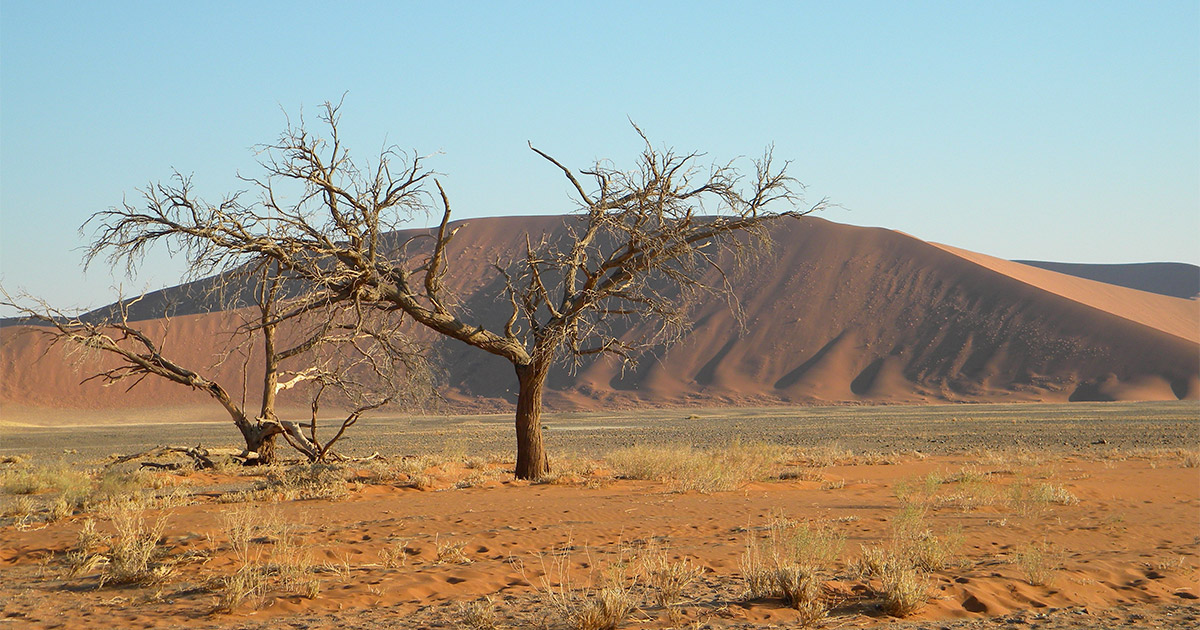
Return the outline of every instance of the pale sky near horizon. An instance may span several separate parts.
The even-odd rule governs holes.
[[[338,5],[310,2],[0,2],[0,284],[10,291],[27,290],[65,308],[99,306],[112,300],[120,283],[126,295],[177,283],[182,265],[158,251],[133,281],[97,267],[82,275],[79,226],[94,212],[137,197],[137,189],[181,170],[211,201],[240,188],[235,173],[255,174],[253,145],[274,140],[285,124],[283,112],[314,114],[321,102],[345,97],[342,128],[353,150],[364,159],[390,143],[431,155],[459,218],[571,211],[564,179],[526,147],[527,140],[577,169],[603,158],[632,168],[640,145],[628,122],[636,121],[657,143],[706,152],[714,161],[759,154],[770,143],[807,187],[811,202],[825,196],[840,206],[823,214],[832,221],[891,228],[923,238],[1004,258],[1088,262],[1200,261],[1200,2],[771,2],[742,4],[698,2],[351,2]]]

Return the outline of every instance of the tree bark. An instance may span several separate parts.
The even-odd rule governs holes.
[[[276,460],[276,451],[275,446],[277,433],[271,432],[265,434],[260,437],[255,447],[250,449],[255,451],[259,456],[257,461],[262,464],[273,464]]]
[[[516,366],[519,388],[516,412],[517,458],[515,474],[518,479],[537,480],[549,474],[550,470],[549,462],[543,443],[540,420],[544,387],[549,369],[549,363],[536,360],[531,364]]]

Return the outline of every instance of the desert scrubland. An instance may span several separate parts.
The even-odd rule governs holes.
[[[546,420],[554,473],[538,484],[513,480],[506,419],[498,416],[382,420],[363,425],[350,443],[359,457],[378,451],[383,457],[339,464],[286,463],[268,467],[192,471],[187,457],[143,457],[115,465],[95,448],[126,454],[149,447],[142,425],[4,429],[2,585],[3,622],[21,627],[442,628],[719,628],[916,626],[921,627],[1187,627],[1196,624],[1199,439],[1192,402],[1053,405],[658,410],[647,412],[554,414]],[[179,424],[171,430],[202,437],[224,425]],[[177,470],[138,469],[141,461],[183,465]]]

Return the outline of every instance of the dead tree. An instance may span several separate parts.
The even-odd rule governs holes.
[[[312,461],[328,458],[335,439],[321,444],[316,435],[318,405],[327,391],[341,394],[338,403],[351,408],[336,437],[340,438],[362,413],[397,401],[415,401],[430,390],[427,365],[419,349],[383,321],[374,321],[317,291],[302,292],[298,297],[285,298],[281,293],[283,280],[278,264],[266,259],[218,277],[208,293],[236,292],[242,283],[250,285],[257,315],[229,331],[230,347],[216,357],[217,364],[241,354],[243,360],[240,398],[231,395],[229,387],[204,374],[212,368],[186,365],[164,352],[162,341],[129,319],[129,311],[140,299],[118,301],[106,317],[97,320],[64,313],[35,298],[14,298],[6,293],[0,303],[19,310],[29,321],[43,325],[35,330],[50,338],[50,345],[65,344],[99,353],[118,359],[118,366],[87,376],[83,382],[97,381],[105,385],[123,385],[130,390],[150,375],[204,392],[221,405],[243,437],[248,463],[273,463],[276,459],[275,441],[279,435]],[[280,418],[277,412],[278,394],[287,389],[303,396],[314,412],[308,424]],[[261,397],[257,416],[249,410],[247,399],[250,356],[262,346]],[[279,379],[284,363],[296,357],[307,359],[308,367],[281,384]],[[303,386],[310,380],[318,386]]]
[[[97,381],[107,386],[123,384],[132,389],[148,376],[162,378],[203,392],[218,402],[230,417],[244,439],[247,451],[255,462],[268,463],[274,460],[274,437],[284,430],[279,423],[254,417],[246,412],[245,401],[236,399],[224,386],[191,367],[186,367],[162,353],[160,343],[129,321],[129,309],[139,300],[119,301],[115,306],[115,313],[100,321],[91,321],[59,311],[47,304],[30,299],[14,299],[6,294],[3,304],[18,309],[27,320],[44,325],[37,331],[50,337],[50,345],[67,344],[119,358],[119,365],[85,377],[83,383]]]
[[[309,133],[303,120],[287,128],[276,143],[261,148],[263,177],[245,180],[260,192],[253,202],[235,194],[215,204],[196,198],[186,177],[147,189],[142,208],[127,204],[95,215],[99,230],[90,254],[109,253],[114,261],[131,260],[152,243],[165,240],[187,254],[194,268],[227,269],[241,265],[247,257],[267,257],[288,273],[324,290],[326,299],[348,301],[406,317],[434,331],[510,361],[520,386],[516,408],[517,478],[536,479],[550,471],[539,422],[546,377],[557,362],[595,355],[610,355],[633,362],[645,344],[672,342],[687,326],[688,305],[703,292],[731,298],[732,279],[720,265],[744,260],[768,243],[768,224],[784,217],[801,217],[824,206],[799,207],[799,186],[767,152],[746,176],[733,163],[704,165],[699,154],[656,149],[648,140],[635,169],[625,172],[602,163],[577,173],[533,146],[529,147],[564,174],[579,202],[567,243],[530,239],[515,260],[497,262],[496,269],[504,278],[512,315],[497,331],[484,327],[456,303],[445,282],[450,273],[477,273],[455,267],[447,250],[453,236],[449,197],[419,157],[391,148],[382,152],[373,164],[356,165],[338,136],[338,105],[326,103],[321,119],[326,135]],[[439,226],[425,242],[393,243],[384,238],[417,215],[432,211],[442,215]],[[642,339],[625,339],[613,329],[616,319],[652,320],[656,331]],[[712,269],[726,280],[709,285],[702,278]],[[423,254],[412,254],[409,246],[423,246]]]

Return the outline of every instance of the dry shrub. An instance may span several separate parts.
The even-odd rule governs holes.
[[[837,479],[823,482],[821,486],[821,490],[836,490],[841,489],[845,487],[846,483],[845,479]]]
[[[802,625],[812,625],[825,617],[829,608],[827,603],[822,596],[823,582],[815,571],[794,563],[786,563],[776,568],[775,577],[779,590],[789,605],[799,613],[798,620]]]
[[[827,527],[814,527],[806,523],[799,523],[777,516],[768,527],[768,537],[761,539],[751,534],[747,536],[746,547],[741,560],[741,568],[747,594],[751,597],[783,597],[799,614],[799,621],[804,625],[813,625],[827,615],[830,605],[823,594],[825,577],[841,552],[845,539],[844,535]]]
[[[1078,498],[1062,486],[1048,483],[1031,484],[1026,481],[1019,481],[1009,486],[1008,499],[1010,507],[1019,514],[1023,516],[1029,516],[1039,514],[1054,504],[1066,506],[1075,505],[1079,502]]]
[[[856,463],[857,459],[852,451],[837,444],[837,443],[822,445],[812,449],[798,450],[792,453],[792,458],[806,466],[817,467],[827,467],[837,465],[848,465]]]
[[[339,499],[349,494],[344,468],[331,464],[319,462],[288,467],[282,470],[276,468],[268,472],[266,480],[259,485],[258,490],[275,494],[286,500],[321,499]]]
[[[906,567],[898,563],[887,563],[880,577],[882,586],[882,609],[887,614],[899,617],[905,617],[919,610],[928,601],[929,583],[919,575],[915,569]]]
[[[592,596],[587,598],[577,610],[573,611],[571,618],[572,626],[577,630],[615,630],[636,608],[636,602],[631,590],[617,585],[611,585],[602,588]]]
[[[807,523],[794,523],[779,520],[773,528],[778,531],[778,537],[786,547],[790,561],[815,571],[823,571],[830,567],[841,554],[845,541],[845,535],[828,527],[811,525]]]
[[[319,595],[321,587],[311,549],[303,543],[297,532],[297,526],[284,520],[277,511],[256,507],[227,512],[222,517],[222,528],[228,547],[237,559],[238,567],[233,573],[216,580],[212,588],[219,598],[213,612],[231,612],[247,600],[261,598],[275,589],[312,599]]]
[[[486,597],[466,604],[458,603],[457,612],[459,619],[459,627],[469,630],[494,630],[497,626],[497,616],[495,606],[491,597]]]
[[[1033,499],[1045,503],[1049,503],[1066,506],[1079,504],[1079,500],[1075,495],[1062,486],[1046,483],[1041,483],[1033,488]]]
[[[16,467],[4,470],[1,477],[5,492],[12,494],[33,494],[49,491],[63,492],[78,488],[87,488],[90,484],[90,478],[86,474],[61,462],[49,465]]]
[[[109,514],[117,535],[109,541],[109,548],[101,575],[101,585],[106,583],[123,584],[151,584],[163,582],[173,570],[173,565],[161,562],[167,551],[160,543],[165,525],[165,515],[149,523],[144,512],[134,502],[113,505]]]
[[[5,516],[15,519],[15,525],[20,528],[25,526],[37,512],[37,503],[31,498],[27,496],[19,496],[4,513]]]
[[[759,539],[749,533],[746,537],[745,549],[740,561],[740,570],[745,586],[746,595],[752,598],[773,597],[780,594],[774,570],[775,558],[768,541]]]
[[[438,564],[467,564],[471,562],[464,551],[466,543],[459,541],[441,541],[439,536],[435,535],[435,562]]]
[[[392,544],[381,552],[380,558],[386,568],[395,568],[406,565],[409,552],[408,543],[409,539],[399,539],[392,542]]]
[[[625,478],[669,482],[674,491],[684,492],[690,490],[709,492],[734,490],[747,482],[768,478],[773,468],[781,461],[783,452],[780,447],[767,444],[746,444],[734,442],[724,447],[710,450],[696,450],[689,447],[658,447],[636,446],[618,450],[608,454],[606,458],[618,475]]]
[[[893,521],[892,543],[895,554],[899,557],[905,559],[910,566],[918,570],[927,572],[939,570],[949,564],[964,540],[960,529],[949,530],[940,535],[936,534],[928,526],[925,520],[927,507],[910,504],[903,507]]]
[[[100,553],[101,547],[108,539],[97,531],[95,521],[90,518],[84,521],[78,534],[75,546],[66,554],[67,574],[68,578],[75,578],[93,571],[100,567],[107,559]]]
[[[599,579],[595,578],[596,565],[585,547],[585,565],[589,567],[587,579],[581,587],[577,585],[571,571],[572,557],[571,552],[551,554],[547,563],[547,554],[536,554],[542,574],[538,581],[540,594],[547,608],[574,630],[611,630],[617,628],[636,608],[635,591],[638,585],[637,575],[631,571],[631,564],[624,555],[624,549],[621,557],[602,571]],[[524,563],[516,560],[517,567],[524,577]],[[569,539],[562,548],[569,550],[575,548]]]
[[[1058,569],[1061,563],[1061,555],[1051,546],[1046,542],[1030,544],[1017,552],[1015,560],[1022,570],[1028,583],[1034,586],[1047,586],[1053,583]]]
[[[652,589],[652,596],[656,606],[669,607],[681,601],[684,589],[700,577],[703,571],[701,567],[684,558],[679,560],[671,560],[667,549],[652,542],[640,555],[641,570],[645,578],[647,587]]]
[[[219,599],[214,607],[214,612],[228,613],[232,612],[239,606],[250,598],[256,598],[266,594],[269,590],[270,578],[265,567],[255,564],[243,564],[232,574],[219,579],[219,586],[215,589]]]
[[[928,599],[929,582],[919,574],[911,559],[895,552],[881,547],[864,547],[857,567],[859,572],[864,578],[877,580],[879,585],[875,590],[876,594],[881,600],[881,607],[886,614],[899,617],[907,616],[919,610]]]
[[[272,554],[273,563],[270,567],[274,573],[279,589],[310,599],[316,598],[320,594],[321,585],[315,574],[315,566],[311,549],[302,544],[293,527],[285,526],[275,531],[276,537]]]

